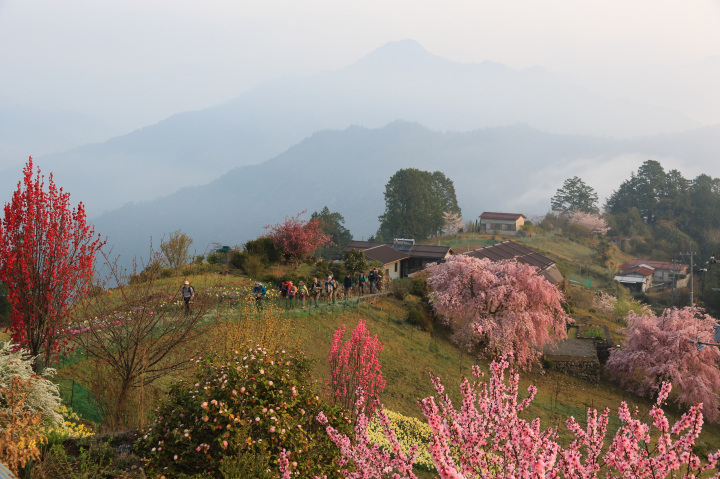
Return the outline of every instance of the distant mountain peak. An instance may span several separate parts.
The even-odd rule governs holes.
[[[388,42],[373,51],[358,61],[354,65],[381,67],[399,67],[404,68],[422,66],[432,63],[442,62],[449,63],[450,61],[430,53],[416,40],[406,39],[405,40],[393,41]]]

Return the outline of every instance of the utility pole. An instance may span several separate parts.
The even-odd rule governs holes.
[[[693,252],[691,249],[690,254],[690,281],[691,285],[690,292],[690,306],[693,307],[694,305],[694,269],[693,256]]]
[[[680,253],[681,257],[683,257],[683,264],[684,262],[684,255],[689,254],[690,258],[689,272],[690,276],[690,306],[693,307],[694,305],[694,270],[693,257],[694,253],[691,249],[689,253]]]

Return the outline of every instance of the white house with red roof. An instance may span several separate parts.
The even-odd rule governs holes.
[[[516,235],[523,225],[526,218],[524,214],[513,213],[483,212],[480,216],[480,230],[488,234],[493,234]]]

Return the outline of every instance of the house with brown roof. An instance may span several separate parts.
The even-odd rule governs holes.
[[[401,277],[406,277],[410,274],[423,269],[429,263],[441,261],[450,255],[450,246],[418,245],[411,239],[396,239],[391,243],[384,243],[364,241],[352,241],[344,248],[343,252],[354,249],[364,251],[367,258],[383,262],[383,268],[385,275],[392,278]]]
[[[489,234],[497,234],[516,235],[517,233],[524,224],[526,218],[524,214],[513,213],[483,212],[480,216],[480,231]]]
[[[516,242],[510,240],[463,253],[462,254],[478,258],[487,258],[495,262],[506,260],[513,260],[534,266],[538,269],[538,273],[547,279],[551,284],[556,285],[563,281],[563,277],[554,261]]]
[[[382,268],[385,273],[385,275],[392,279],[401,277],[402,269],[402,261],[409,258],[407,252],[396,250],[385,244],[379,244],[363,250],[367,259],[371,261],[379,261],[383,264]]]

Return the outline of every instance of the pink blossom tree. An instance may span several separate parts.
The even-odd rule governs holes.
[[[376,334],[372,337],[366,328],[364,320],[360,320],[351,335],[349,341],[342,341],[346,329],[344,325],[338,328],[334,334],[329,356],[330,370],[329,390],[332,401],[351,411],[355,410],[358,398],[363,397],[369,400],[368,404],[372,406],[385,386],[379,361],[379,354],[383,347]]]
[[[576,223],[589,229],[593,233],[601,235],[605,235],[609,230],[606,220],[602,218],[596,213],[588,213],[576,210],[572,212],[569,219],[571,223]]]
[[[706,417],[713,422],[718,418],[718,398],[717,393],[720,389],[720,349],[711,347],[699,351],[690,341],[712,342],[713,327],[718,321],[695,307],[687,307],[680,309],[666,309],[659,318],[649,309],[644,309],[641,315],[631,311],[627,316],[628,330],[624,347],[612,349],[606,368],[610,375],[619,379],[628,390],[649,397],[657,394],[663,381],[670,381],[679,387],[680,392],[675,401],[685,405],[703,403]]]
[[[528,388],[529,396],[521,402],[518,398],[519,375],[511,371],[506,381],[505,372],[510,363],[503,358],[490,364],[490,379],[486,382],[481,381],[483,374],[479,368],[473,367],[474,382],[464,379],[461,386],[462,405],[456,409],[438,378],[431,375],[437,394],[420,402],[433,434],[428,450],[441,479],[490,478],[582,479],[626,477],[649,479],[671,477],[694,478],[698,476],[720,478],[720,473],[710,476],[711,469],[717,470],[720,451],[709,454],[706,462],[693,452],[693,447],[703,427],[702,404],[696,404],[672,426],[661,408],[671,391],[671,383],[662,383],[656,404],[650,410],[651,425],[638,420],[639,412],[630,410],[626,403],[622,402],[617,412],[623,424],[605,447],[609,414],[608,408],[599,416],[597,410],[589,409],[584,429],[572,416],[565,424],[576,438],[567,448],[559,446],[555,429],[542,429],[538,418],[528,421],[518,416],[530,405],[537,390],[533,387]],[[415,449],[408,455],[403,455],[388,422],[382,419],[382,408],[378,407],[375,413],[383,423],[394,455],[381,450],[368,440],[367,429],[369,422],[363,413],[359,414],[354,441],[326,425],[326,430],[344,458],[342,464],[351,466],[341,472],[345,478],[414,478],[411,468],[415,458]],[[327,423],[322,414],[317,417],[322,424]]]
[[[320,218],[316,218],[306,221],[299,219],[306,213],[306,209],[295,216],[290,218],[286,218],[285,222],[274,225],[268,225],[264,227],[270,230],[269,237],[273,239],[274,246],[283,252],[287,260],[297,265],[320,246],[327,245],[332,245],[331,235],[324,233],[322,229],[323,223]]]
[[[561,303],[564,299],[562,293],[544,278],[538,275],[535,267],[514,261],[494,262],[465,255],[457,255],[449,258],[446,262],[427,266],[430,273],[427,282],[433,290],[432,302],[435,310],[454,331],[454,339],[464,346],[470,347],[478,343],[484,343],[488,352],[503,355],[513,354],[520,367],[528,367],[540,356],[545,345],[566,338],[566,324],[570,319],[562,308]]]

